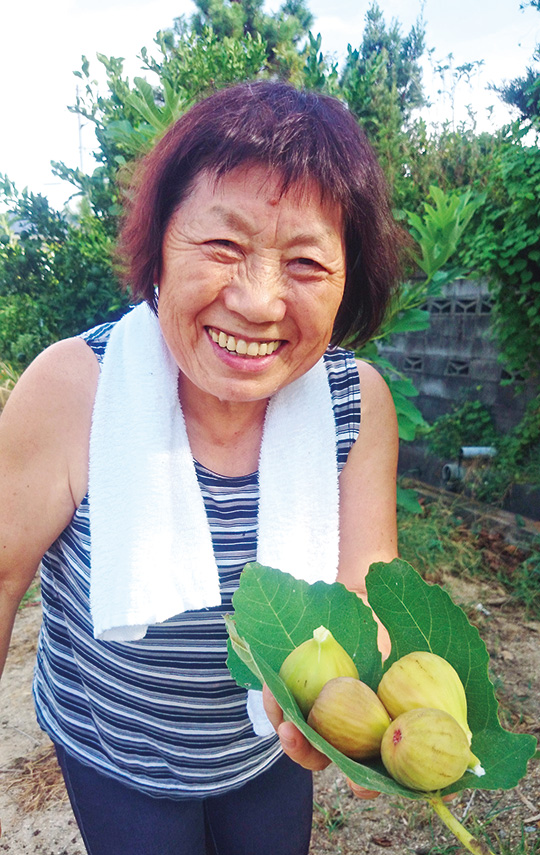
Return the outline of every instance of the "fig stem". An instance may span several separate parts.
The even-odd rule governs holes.
[[[322,625],[313,631],[313,638],[320,644],[326,641],[331,635],[330,631]]]
[[[436,795],[427,800],[442,821],[457,838],[463,846],[475,855],[494,855],[484,842],[470,834],[451,812],[442,800],[441,795]]]

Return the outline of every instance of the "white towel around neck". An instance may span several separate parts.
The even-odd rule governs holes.
[[[164,341],[157,318],[145,303],[132,310],[113,329],[105,352],[93,413],[90,447],[89,491],[91,542],[91,611],[96,639],[127,641],[143,638],[150,624],[160,623],[184,611],[220,605],[219,575],[213,552],[210,532],[177,392],[178,369]],[[268,404],[259,463],[259,516],[257,560],[307,581],[336,581],[339,546],[338,483],[335,424],[326,369],[322,358],[309,372],[274,395]]]

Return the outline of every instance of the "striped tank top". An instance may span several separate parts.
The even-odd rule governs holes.
[[[266,769],[282,754],[276,735],[256,737],[246,711],[246,691],[235,684],[226,668],[227,638],[223,615],[232,611],[231,601],[245,563],[256,560],[258,491],[257,473],[233,478],[217,475],[195,461],[196,472],[208,518],[219,575],[222,603],[218,607],[185,612],[149,628],[143,640],[124,642],[94,640],[90,610],[90,536],[88,495],[84,498],[68,526],[43,558],[41,569],[43,616],[33,688],[38,722],[48,735],[78,760],[119,781],[154,796],[202,798],[236,788]],[[336,425],[338,467],[340,472],[358,434],[360,418],[360,389],[353,353],[330,347],[325,355]],[[101,362],[112,326],[108,323],[82,335]]]

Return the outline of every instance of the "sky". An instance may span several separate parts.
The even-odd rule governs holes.
[[[125,72],[130,78],[142,74],[137,58],[143,45],[152,51],[155,33],[172,25],[174,18],[194,12],[191,0],[11,0],[3,6],[0,36],[0,79],[2,83],[0,149],[0,171],[18,185],[47,196],[52,204],[60,208],[70,194],[70,187],[53,176],[49,161],[56,160],[92,172],[93,135],[90,127],[79,126],[78,118],[66,108],[75,102],[77,79],[72,72],[80,68],[83,53],[90,61],[91,76],[104,80],[96,54],[125,57]],[[540,14],[532,8],[521,10],[519,0],[378,0],[388,25],[395,18],[405,34],[423,12],[426,29],[426,39],[433,61],[444,61],[451,52],[455,66],[483,59],[483,66],[474,76],[470,88],[457,88],[453,119],[460,121],[466,117],[466,105],[470,102],[477,115],[479,129],[489,129],[508,120],[509,115],[495,94],[486,90],[489,83],[500,83],[523,73],[540,39]],[[370,0],[307,0],[315,21],[313,32],[322,34],[322,49],[340,61],[346,54],[348,42],[354,47],[360,44]],[[425,61],[425,84],[433,102],[426,118],[434,122],[452,119],[450,100],[436,95],[440,83],[431,73],[429,61]],[[269,11],[277,9],[281,0],[266,0]],[[488,107],[495,105],[489,120]]]

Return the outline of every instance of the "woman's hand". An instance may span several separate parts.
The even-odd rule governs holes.
[[[263,702],[267,716],[278,734],[284,752],[293,760],[305,768],[315,771],[323,770],[331,763],[330,759],[313,747],[293,723],[285,721],[282,710],[266,685],[263,685]],[[378,792],[365,789],[346,779],[355,796],[364,799],[371,799],[379,796]]]
[[[303,767],[315,771],[319,771],[327,767],[331,763],[330,759],[313,747],[293,723],[284,720],[282,710],[266,685],[263,685],[263,703],[267,715],[278,735],[284,752],[293,760]]]

